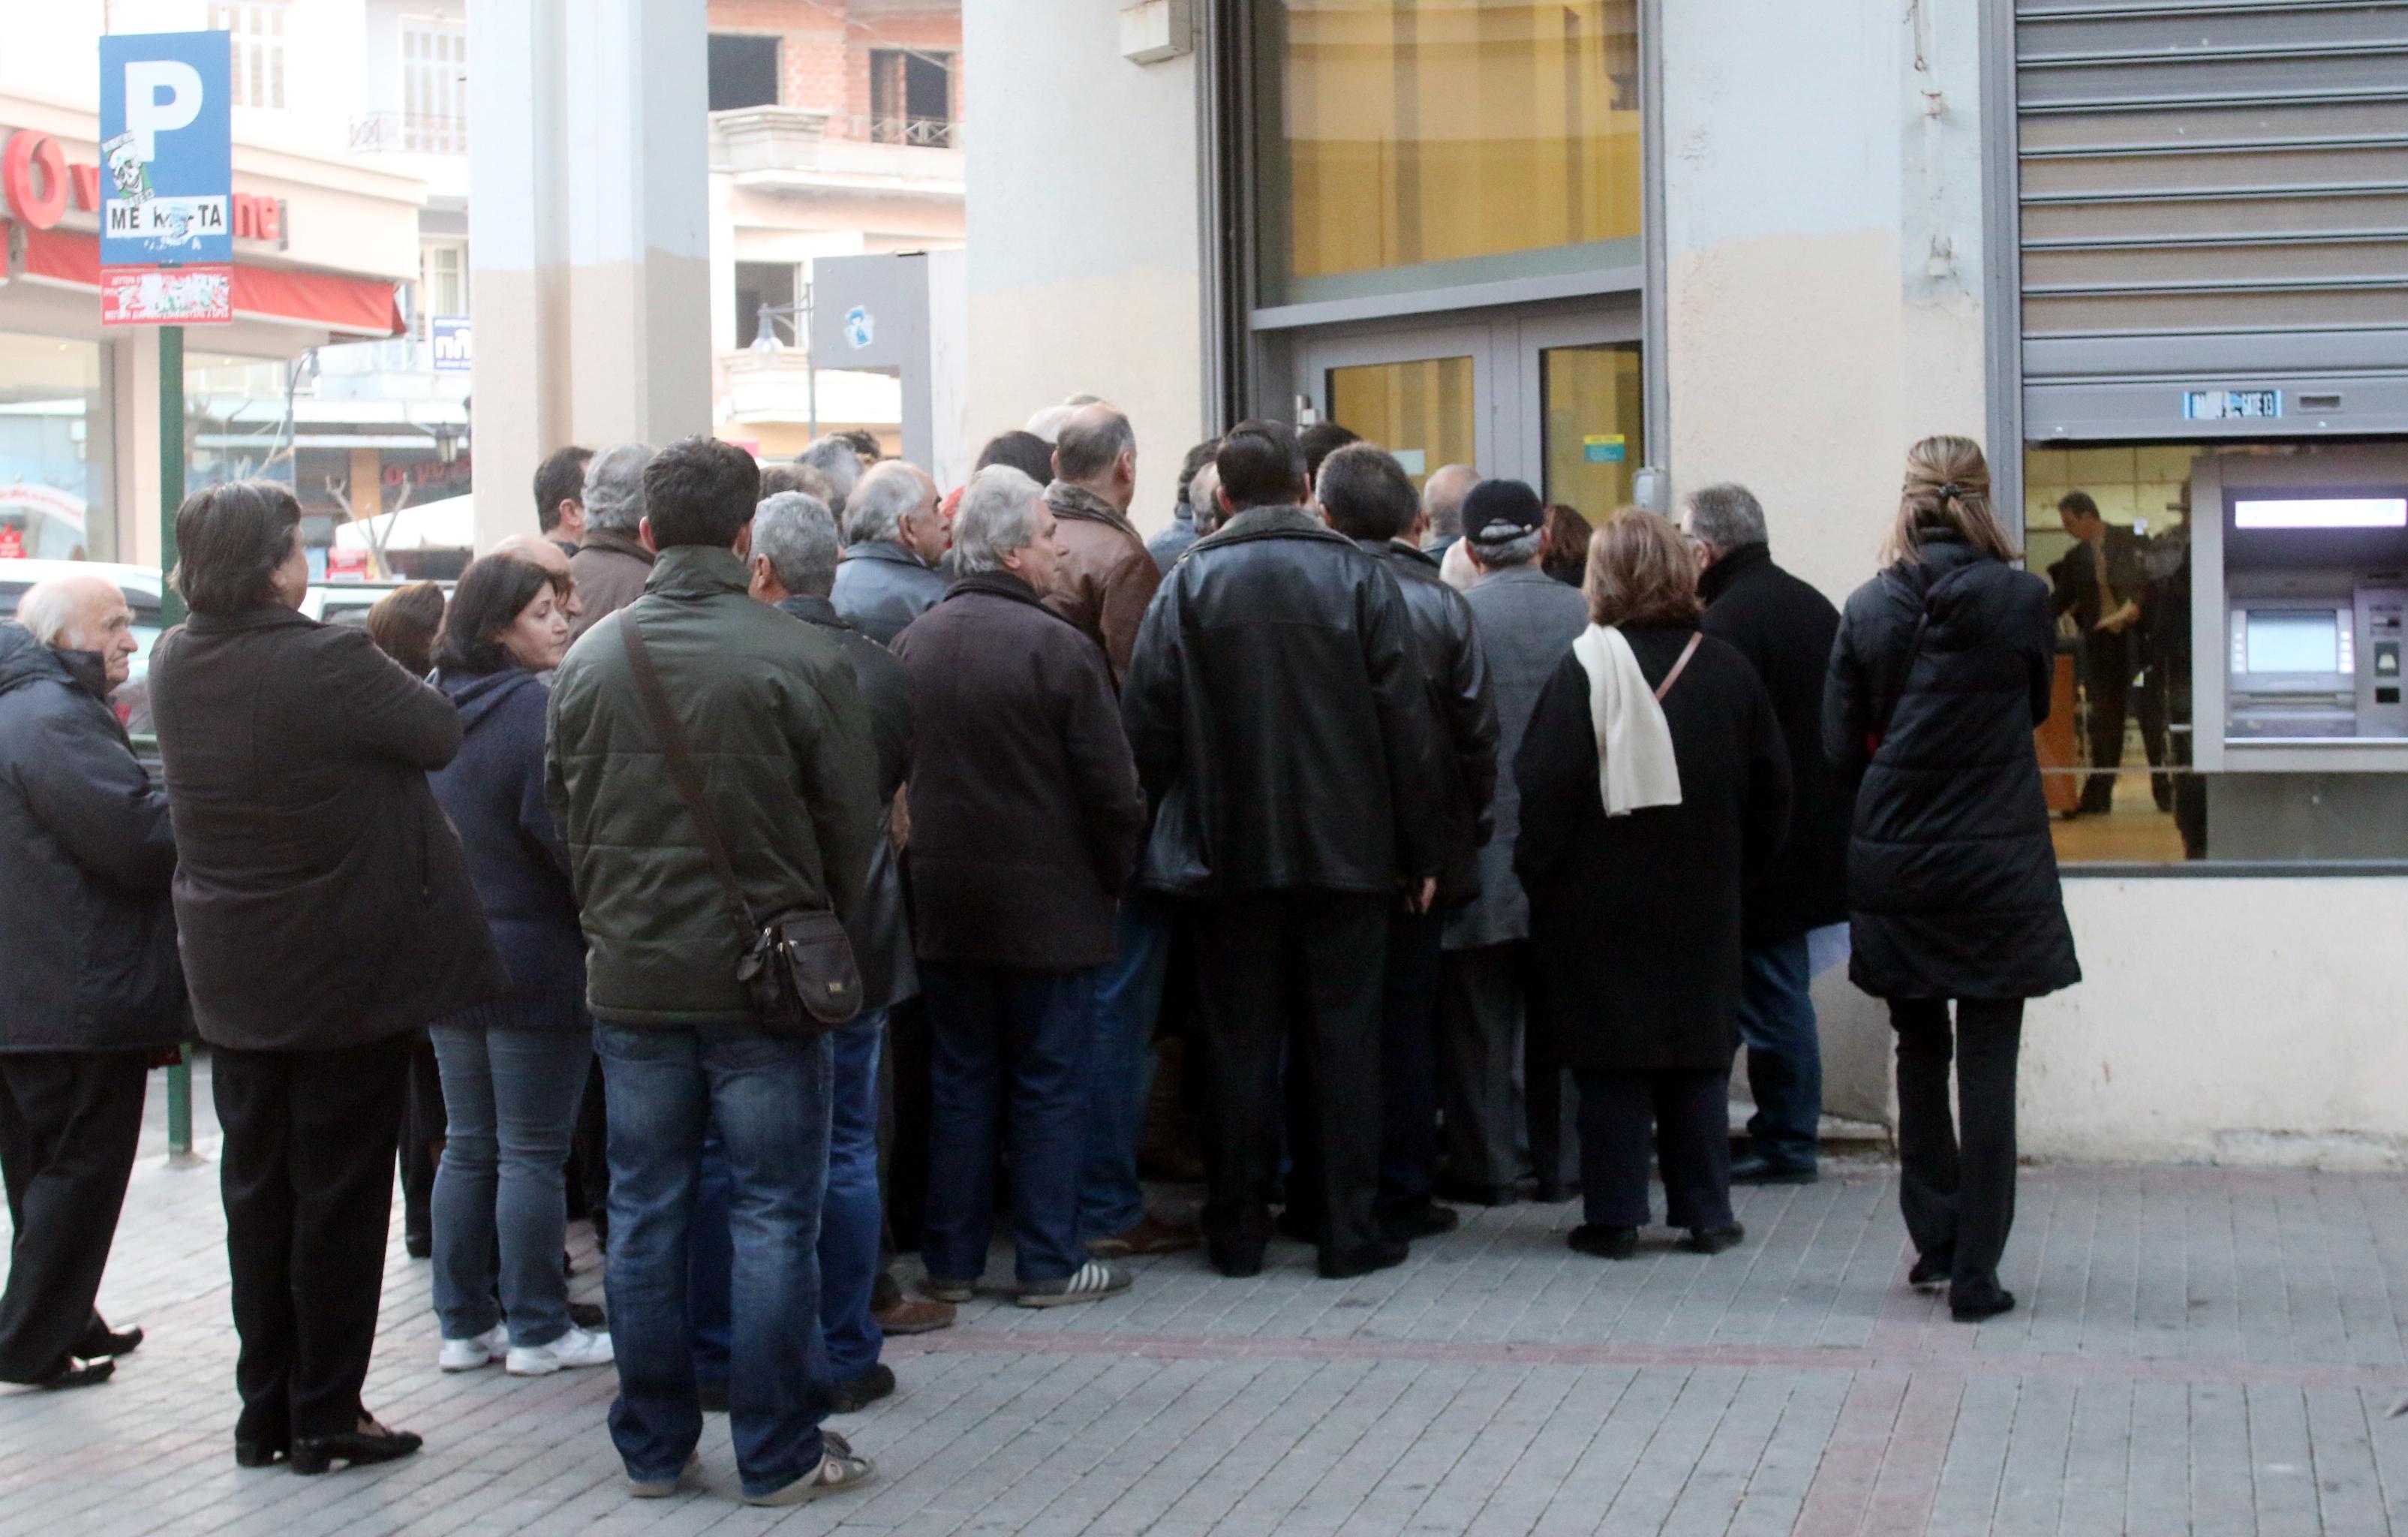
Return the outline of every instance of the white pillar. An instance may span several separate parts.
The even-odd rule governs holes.
[[[710,394],[708,319],[706,37],[703,0],[520,0],[520,4],[470,7],[470,235],[477,343],[472,398],[479,548],[533,527],[532,474],[545,453],[572,440],[598,450],[627,439],[660,443],[710,429]]]

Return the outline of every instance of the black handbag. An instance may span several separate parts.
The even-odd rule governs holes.
[[[676,786],[694,822],[732,912],[747,938],[736,971],[762,1027],[775,1035],[814,1037],[852,1022],[862,1009],[864,991],[852,942],[832,909],[794,908],[763,919],[756,916],[745,898],[717,825],[706,804],[701,780],[631,608],[621,610],[618,621],[638,691]]]

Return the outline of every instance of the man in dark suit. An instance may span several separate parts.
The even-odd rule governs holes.
[[[1770,693],[1795,778],[1787,840],[1745,894],[1740,1026],[1756,1112],[1747,1125],[1751,1152],[1732,1165],[1733,1183],[1809,1183],[1816,1178],[1822,1078],[1818,1022],[1810,995],[1809,932],[1846,921],[1846,859],[1854,812],[1854,788],[1832,766],[1821,748],[1825,682],[1840,615],[1828,596],[1772,562],[1764,511],[1750,491],[1734,483],[1704,487],[1688,498],[1683,524],[1700,563],[1699,594],[1708,606],[1700,627],[1745,654]]]
[[[2073,614],[2081,638],[2078,660],[2089,721],[2090,775],[2085,784],[2078,815],[2111,812],[2114,783],[2122,761],[2128,708],[2142,656],[2135,643],[2141,629],[2148,580],[2147,541],[2132,529],[2106,522],[2087,492],[2069,491],[2057,504],[2061,522],[2077,544],[2049,569],[2057,615]],[[2148,707],[2155,692],[2144,690],[2142,724],[2145,754],[2153,767],[2163,763],[2165,732],[2162,710]],[[2170,806],[2170,791],[2162,774],[2152,776],[2160,809]]]

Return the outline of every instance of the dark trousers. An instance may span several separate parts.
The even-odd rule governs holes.
[[[994,1215],[994,1184],[998,1139],[1008,1147],[1017,1281],[1024,1285],[1072,1276],[1087,1260],[1080,1225],[1080,1180],[1084,1142],[1085,1061],[1092,1036],[1097,969],[1050,973],[995,967],[923,963],[922,975],[933,1048],[929,1179],[921,1254],[930,1275],[943,1280],[976,1281],[985,1267]]]
[[[1650,1220],[1648,1173],[1651,1144],[1667,1192],[1666,1222],[1673,1228],[1708,1228],[1729,1225],[1728,1071],[1721,1069],[1643,1070],[1576,1070],[1584,1217],[1589,1224],[1607,1227],[1643,1228]]]
[[[607,1144],[608,1103],[603,1071],[598,1057],[590,1066],[572,1136],[566,1175],[568,1216],[584,1216],[592,1222],[599,1248],[608,1249],[610,1175]]]
[[[411,1237],[431,1243],[433,1192],[441,1145],[448,1131],[439,1065],[430,1041],[413,1040],[410,1049],[406,1109],[400,1135],[399,1172],[405,1208],[405,1232]]]
[[[1443,916],[1400,912],[1390,915],[1383,993],[1383,1030],[1381,1043],[1383,1130],[1377,1208],[1383,1217],[1409,1216],[1430,1205],[1436,1152],[1437,1015]]]
[[[269,1443],[350,1432],[364,1413],[361,1396],[377,1324],[399,1130],[407,1096],[409,1041],[399,1037],[365,1045],[320,1052],[249,1052],[217,1049],[212,1057],[213,1098],[222,1129],[222,1188],[226,1218],[233,1316],[241,1342],[236,1374],[243,1404],[236,1439]]]
[[[1210,1242],[1240,1257],[1259,1253],[1270,1235],[1269,1199],[1279,1171],[1283,1113],[1282,1057],[1313,1087],[1312,1110],[1293,1146],[1290,1189],[1324,1215],[1324,1259],[1353,1260],[1381,1242],[1375,1214],[1383,1120],[1380,1109],[1382,1001],[1390,899],[1369,895],[1296,891],[1214,898],[1198,903],[1196,911],[1200,1015],[1214,1125],[1207,1157],[1208,1197],[1201,1222]]]
[[[1440,970],[1439,1032],[1443,1067],[1440,1081],[1445,1117],[1445,1146],[1451,1176],[1460,1185],[1512,1188],[1522,1173],[1523,1106],[1515,1074],[1523,1045],[1527,946],[1526,941],[1446,951]]]
[[[2015,1182],[2015,1085],[2023,1001],[1957,999],[1954,1037],[1945,999],[1892,999],[1889,1004],[1897,1043],[1901,1207],[1908,1231],[1920,1255],[1951,1257],[1952,1291],[1975,1293],[1996,1284],[1997,1268],[2013,1222]],[[1952,1054],[1957,1080],[1957,1113],[1952,1118],[1949,1092]]]
[[[2091,773],[2086,783],[2080,809],[2094,813],[2111,811],[2114,783],[2123,760],[2127,717],[2138,717],[2146,761],[2155,768],[2167,762],[2167,699],[2163,679],[2153,670],[2135,684],[2136,656],[2130,634],[2093,634],[2086,639],[2084,684],[2087,702]],[[2164,772],[2152,773],[2152,792],[2161,810],[2171,808],[2171,782]]]
[[[0,1055],[0,1161],[13,1232],[7,1288],[0,1296],[0,1382],[40,1382],[66,1367],[87,1335],[103,1329],[93,1305],[108,1256],[139,1139],[148,1059],[140,1053],[27,1053]]]

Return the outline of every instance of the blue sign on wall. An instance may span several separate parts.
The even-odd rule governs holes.
[[[100,147],[103,161],[101,262],[104,267],[232,261],[230,34],[219,31],[114,36],[101,37]]]
[[[432,366],[435,371],[471,372],[473,363],[472,327],[469,318],[436,316],[429,319],[429,338],[432,354]]]

